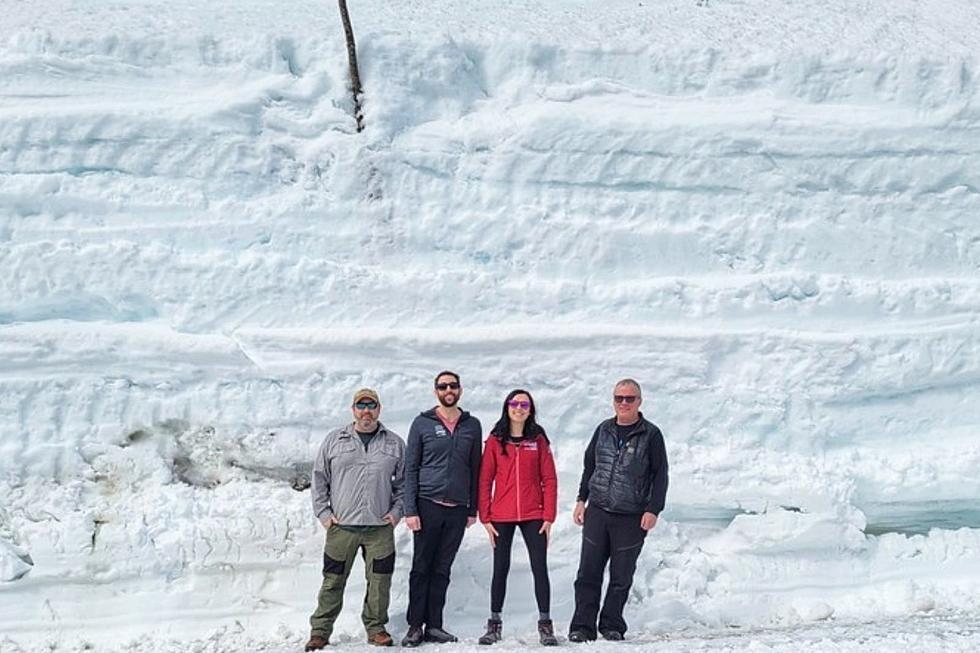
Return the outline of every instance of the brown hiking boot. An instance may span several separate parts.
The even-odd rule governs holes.
[[[367,641],[370,644],[376,646],[393,646],[394,642],[390,634],[383,630],[368,636]]]
[[[487,621],[487,626],[486,633],[477,640],[480,645],[491,645],[501,640],[502,638],[502,621],[491,619]]]
[[[543,646],[558,646],[558,641],[555,635],[552,621],[549,619],[547,620],[538,620],[538,630],[540,642]]]
[[[326,647],[329,643],[329,640],[319,635],[312,635],[306,644],[304,649],[306,652],[320,650]]]

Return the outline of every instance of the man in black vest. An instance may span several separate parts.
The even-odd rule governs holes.
[[[668,465],[663,436],[658,427],[645,419],[639,409],[642,403],[641,387],[634,379],[624,379],[615,384],[613,396],[615,417],[601,422],[596,429],[585,453],[584,468],[572,521],[584,527],[580,562],[575,584],[575,611],[570,625],[569,641],[580,642],[596,640],[598,632],[605,640],[622,641],[628,626],[622,616],[646,533],[653,529],[664,506],[668,482]],[[599,608],[604,572],[608,561],[610,578],[601,612]]]

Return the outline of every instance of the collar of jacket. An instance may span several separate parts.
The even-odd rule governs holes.
[[[545,435],[539,433],[531,437],[526,436],[519,439],[515,439],[510,436],[502,439],[493,434],[489,437],[496,439],[503,444],[510,444],[516,446],[533,443],[538,444],[545,440]]]
[[[347,439],[352,438],[357,434],[353,422],[345,426],[337,437],[340,439]],[[380,436],[387,434],[387,429],[379,420],[378,425],[378,429],[375,435]]]
[[[644,417],[642,412],[638,412],[639,420],[633,425],[633,429],[627,434],[626,439],[629,439],[639,434],[644,434],[648,432],[648,426],[650,423]],[[615,416],[603,422],[602,427],[603,430],[615,433],[617,424]]]
[[[434,407],[426,411],[423,411],[420,415],[431,420],[442,422],[437,414],[437,408]],[[456,424],[460,424],[470,418],[470,413],[461,409],[461,414]]]

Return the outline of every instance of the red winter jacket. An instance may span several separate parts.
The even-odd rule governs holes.
[[[553,457],[545,436],[540,436],[517,444],[508,441],[505,456],[499,438],[492,436],[487,439],[481,463],[478,502],[479,517],[482,523],[497,522],[515,522],[531,520],[555,521],[557,509],[557,478]]]

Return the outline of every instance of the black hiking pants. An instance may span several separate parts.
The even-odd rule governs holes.
[[[413,534],[414,549],[412,566],[409,578],[409,602],[407,612],[407,622],[411,626],[443,628],[443,611],[450,579],[451,568],[466,529],[469,508],[462,506],[444,506],[425,499],[419,499],[418,508],[422,529]]]
[[[598,631],[610,630],[625,634],[627,625],[623,617],[623,610],[629,594],[638,558],[642,549],[646,533],[640,526],[642,514],[621,514],[611,513],[590,505],[586,508],[580,562],[575,583],[575,610],[568,630],[584,632],[591,639],[596,639],[598,615]],[[604,572],[608,562],[609,568],[609,583],[600,613],[600,601]]]

